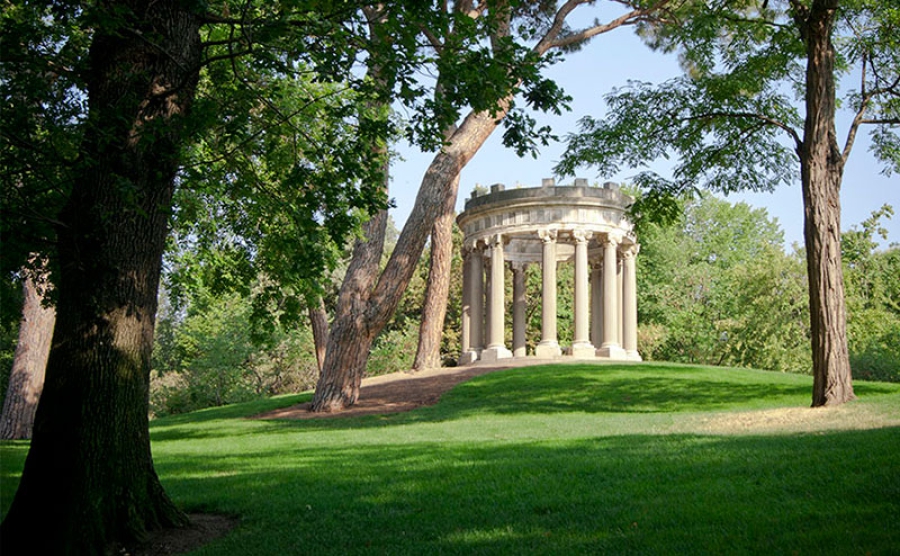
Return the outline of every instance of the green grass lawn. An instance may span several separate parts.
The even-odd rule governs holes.
[[[403,414],[303,421],[257,421],[243,417],[309,399],[308,393],[156,420],[151,425],[155,466],[169,494],[186,510],[240,515],[240,527],[194,554],[650,554],[898,554],[900,544],[900,384],[855,382],[858,401],[830,410],[780,410],[810,405],[811,377],[755,371],[660,364],[565,364],[513,369],[486,375],[456,387],[438,405]],[[1,511],[9,506],[28,444],[2,443]]]

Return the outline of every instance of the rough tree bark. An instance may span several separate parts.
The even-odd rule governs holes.
[[[316,305],[311,305],[308,310],[308,316],[312,330],[318,368],[320,375],[322,371],[327,350],[328,330],[328,323],[327,312],[322,298],[318,296]]]
[[[341,287],[332,325],[329,333],[324,365],[317,384],[313,411],[333,411],[327,400],[346,400],[348,405],[354,403],[358,397],[360,384],[370,348],[377,332],[372,333],[367,321],[370,294],[374,285],[383,250],[388,214],[385,209],[377,213],[364,225],[362,238],[356,240],[350,264]]]
[[[110,542],[141,539],[149,529],[183,525],[187,520],[166,495],[153,468],[148,427],[149,372],[161,262],[184,129],[183,120],[191,106],[201,60],[200,21],[176,0],[144,0],[103,4],[89,54],[88,95],[88,122],[81,150],[83,160],[58,226],[57,321],[48,363],[44,390],[37,410],[33,438],[19,487],[0,534],[4,554],[99,554],[107,550]]]
[[[445,204],[431,231],[431,243],[430,266],[422,309],[417,350],[413,365],[415,371],[441,367],[440,349],[447,309],[451,277],[451,266],[453,250],[452,231],[455,215],[455,197]],[[458,191],[459,174],[453,179],[457,182],[450,186]]]
[[[313,412],[333,412],[355,403],[373,342],[396,309],[412,276],[430,230],[447,204],[455,204],[457,179],[450,179],[459,173],[510,109],[506,98],[500,112],[493,115],[472,112],[447,140],[446,144],[433,160],[425,174],[412,210],[385,268],[378,278],[378,261],[383,250],[386,211],[375,216],[380,226],[371,225],[364,230],[366,239],[356,243],[348,272],[342,285],[330,333],[326,358],[311,407]],[[371,17],[373,37],[378,37],[377,19]]]
[[[854,399],[846,331],[846,316],[840,238],[840,190],[844,165],[844,157],[838,145],[835,123],[836,102],[835,83],[835,52],[831,37],[838,5],[838,0],[815,0],[809,10],[794,0],[795,17],[807,49],[806,92],[806,116],[803,140],[800,146],[801,179],[804,207],[804,232],[807,257],[814,383],[812,406],[836,405]]]
[[[0,439],[31,439],[35,413],[44,383],[45,372],[55,320],[55,309],[43,305],[44,296],[43,291],[36,283],[32,270],[24,269],[22,318],[20,322],[17,344],[0,422]]]

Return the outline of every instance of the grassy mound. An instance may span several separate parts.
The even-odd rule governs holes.
[[[308,393],[156,420],[151,428],[156,469],[171,496],[189,511],[240,515],[240,527],[195,554],[627,554],[865,554],[889,554],[900,542],[900,384],[855,383],[860,400],[837,408],[808,410],[812,378],[755,371],[660,364],[623,365],[567,364],[505,370],[457,386],[438,405],[396,415],[293,421],[262,421],[243,418],[306,400]],[[2,443],[2,511],[9,506],[28,444]]]

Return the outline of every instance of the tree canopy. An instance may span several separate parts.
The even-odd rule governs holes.
[[[595,166],[601,175],[614,175],[621,167],[640,168],[653,160],[675,159],[672,176],[662,176],[648,170],[639,174],[635,183],[648,189],[682,191],[701,186],[724,193],[742,190],[770,191],[778,186],[795,183],[799,180],[798,149],[803,137],[804,116],[801,109],[806,93],[805,65],[806,53],[793,14],[803,6],[800,2],[731,0],[710,5],[704,2],[690,3],[676,21],[642,28],[642,35],[652,48],[679,54],[685,75],[661,83],[631,82],[607,95],[607,118],[583,117],[580,132],[570,136],[569,147],[556,170],[570,175],[579,165]],[[895,127],[900,124],[900,50],[895,30],[900,26],[900,11],[875,1],[845,2],[838,11],[834,41],[837,52],[836,76],[846,77],[843,104],[849,116],[842,156],[849,156],[859,127],[870,124],[875,157],[884,163],[884,172],[900,171],[900,138]]]

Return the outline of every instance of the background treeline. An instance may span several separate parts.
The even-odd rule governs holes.
[[[783,248],[783,231],[765,210],[709,196],[684,202],[680,217],[670,224],[640,223],[641,252],[638,258],[639,346],[644,359],[757,368],[808,374],[811,368],[805,263],[803,249],[795,244],[789,253]],[[151,380],[151,411],[158,416],[313,388],[319,373],[310,325],[294,311],[286,311],[264,277],[240,291],[220,287],[221,276],[181,270],[197,268],[184,252],[168,257],[166,287],[161,298]],[[900,245],[879,248],[878,238],[886,236],[880,221],[893,213],[887,205],[864,222],[851,227],[842,237],[848,316],[848,330],[854,378],[900,382]],[[367,372],[372,376],[412,367],[429,260],[427,251],[397,313],[373,346]],[[460,233],[456,229],[450,304],[445,323],[442,351],[444,365],[452,365],[459,351],[459,317],[461,293]],[[2,330],[2,372],[8,373],[15,347],[21,297],[14,278],[3,283]],[[564,346],[572,339],[572,265],[559,266],[559,337]],[[529,350],[540,340],[540,267],[532,264],[527,269]],[[344,274],[340,267],[332,275],[325,292],[335,293]],[[396,228],[391,224],[387,247],[396,239]],[[326,309],[331,313],[333,296],[326,294]],[[507,273],[508,288],[511,294],[511,273]]]
[[[712,197],[685,202],[679,218],[670,225],[645,223],[638,229],[641,251],[638,260],[639,346],[644,359],[746,367],[807,374],[811,372],[807,278],[804,248],[796,244],[786,253],[781,228],[764,210]],[[879,249],[879,239],[888,239],[880,220],[893,216],[893,210],[887,204],[863,222],[852,226],[841,236],[846,292],[849,349],[854,378],[900,382],[900,245],[893,243],[886,249]]]

